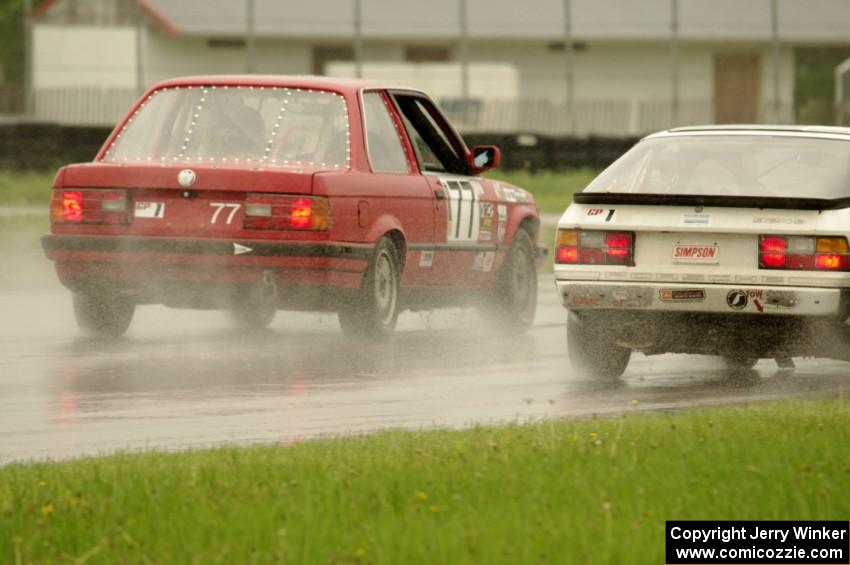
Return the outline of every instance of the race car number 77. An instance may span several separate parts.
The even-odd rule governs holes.
[[[215,224],[217,221],[221,213],[225,208],[229,208],[230,210],[225,222],[228,226],[232,221],[236,213],[242,205],[238,203],[232,203],[210,202],[210,206],[216,208],[211,219],[211,224]]]

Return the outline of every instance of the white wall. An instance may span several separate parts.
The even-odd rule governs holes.
[[[41,24],[33,28],[33,85],[35,89],[45,88],[74,87],[128,88],[135,87],[136,31],[133,27],[60,26]]]
[[[178,76],[205,74],[237,74],[244,73],[246,68],[246,47],[211,47],[205,38],[178,36],[172,36],[153,30],[146,36],[144,44],[144,82],[149,85],[161,80]],[[312,69],[312,47],[307,43],[278,40],[257,40],[255,47],[255,72],[265,74],[309,74]]]

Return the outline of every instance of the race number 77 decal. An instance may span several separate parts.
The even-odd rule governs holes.
[[[447,241],[454,242],[477,242],[479,237],[480,225],[479,209],[478,205],[480,186],[476,188],[477,183],[463,180],[442,180],[448,195],[447,212],[448,216]]]
[[[242,205],[238,203],[209,202],[209,206],[216,208],[209,223],[216,224],[218,219],[223,210],[228,209],[230,210],[226,217],[225,224],[230,225],[236,213]]]

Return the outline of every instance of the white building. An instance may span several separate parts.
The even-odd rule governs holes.
[[[774,51],[771,0],[534,0],[526,2],[487,0],[139,0],[45,0],[34,9],[33,85],[37,116],[68,123],[110,123],[117,119],[143,87],[163,78],[190,74],[261,73],[354,75],[359,67],[363,76],[419,86],[430,92],[449,111],[466,108],[464,130],[637,134],[679,123],[792,121],[795,49],[802,46],[850,45],[850,0],[776,0],[778,48]],[[571,58],[565,48],[565,5],[570,8]],[[463,53],[467,60],[468,102],[463,103]],[[360,5],[361,49],[356,48],[356,9]],[[674,5],[677,9],[677,48],[671,43]],[[461,10],[465,5],[467,41],[461,41]],[[361,65],[354,63],[356,51],[361,53]],[[572,105],[564,104],[572,91]]]

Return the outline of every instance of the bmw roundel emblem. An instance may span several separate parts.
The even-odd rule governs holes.
[[[193,170],[189,169],[182,169],[178,174],[177,179],[180,185],[184,187],[190,187],[195,183],[196,179],[196,174]]]

